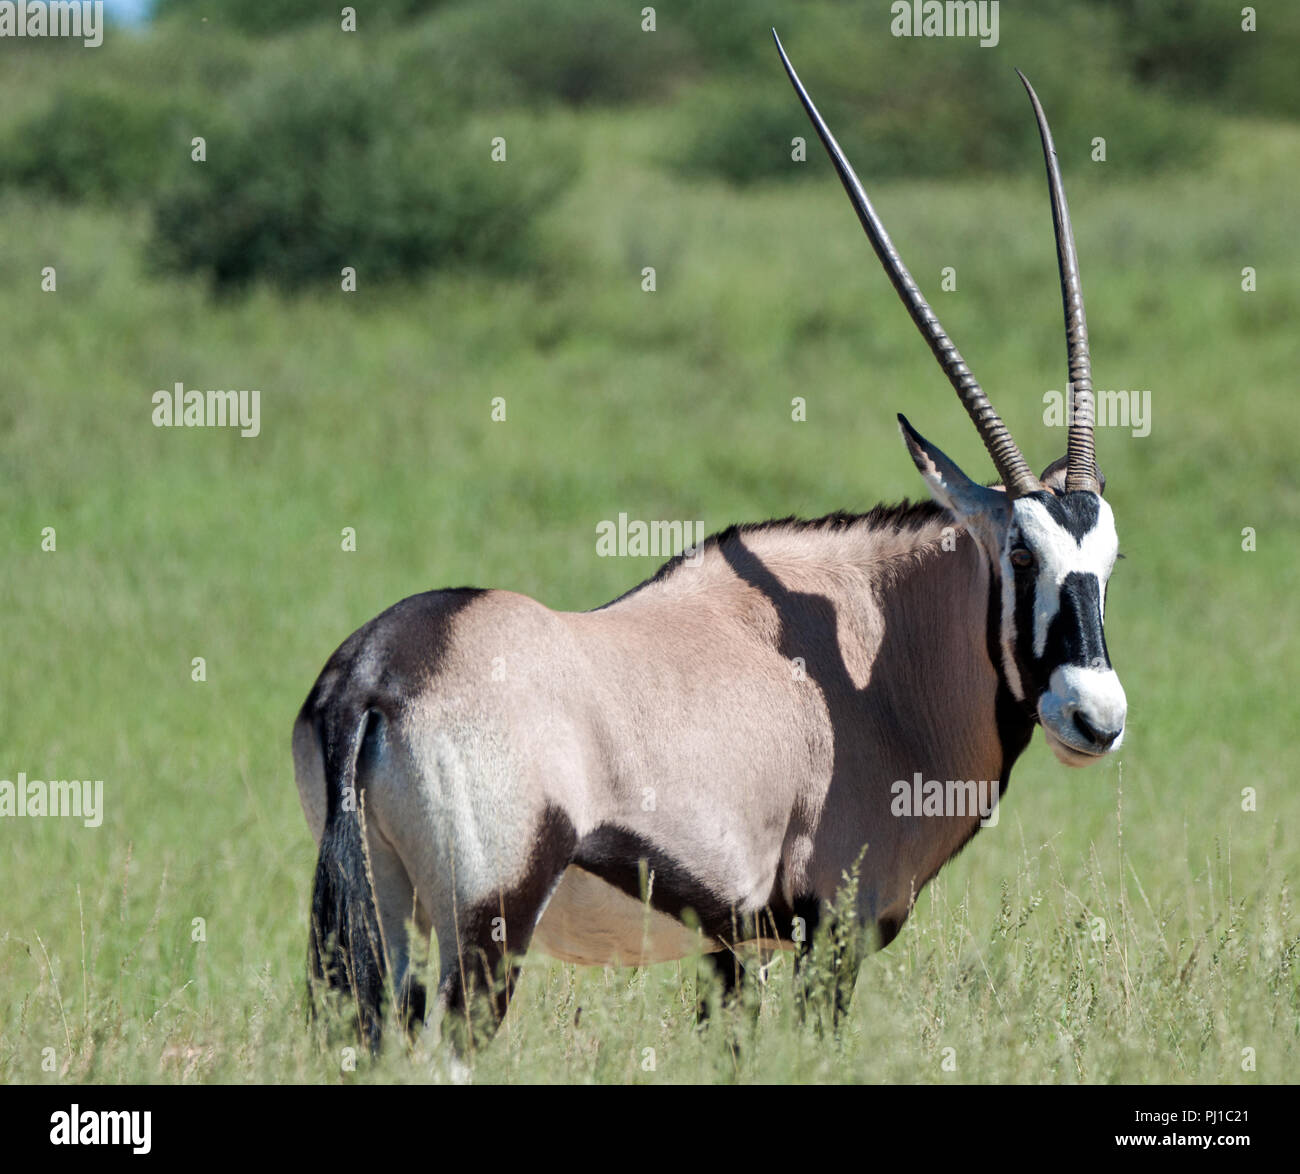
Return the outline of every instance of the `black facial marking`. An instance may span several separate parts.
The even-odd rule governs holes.
[[[1049,626],[1042,662],[1053,669],[1062,665],[1074,665],[1104,669],[1110,667],[1101,618],[1101,588],[1097,575],[1071,571],[1060,586],[1060,607]]]
[[[1013,654],[1025,693],[1027,703],[1035,706],[1038,696],[1046,689],[1051,667],[1033,657],[1034,614],[1037,586],[1037,573],[1036,569],[1014,575],[1014,610],[1015,640],[1013,646]]]
[[[1026,496],[1043,504],[1051,519],[1079,542],[1096,526],[1100,513],[1099,504],[1101,499],[1095,494],[1084,491],[1075,491],[1060,496],[1041,491]]]
[[[1037,566],[1014,571],[1014,620],[1016,635],[1014,655],[1028,699],[1032,702],[1048,688],[1052,671],[1064,664],[1110,668],[1099,608],[1104,590],[1095,574],[1070,572],[1061,585],[1059,609],[1049,625],[1047,640],[1041,656],[1034,656],[1035,609],[1038,575]],[[1100,517],[1100,497],[1087,491],[1077,491],[1059,495],[1042,492],[1027,495],[1042,505],[1050,518],[1079,544],[1096,527]]]
[[[986,641],[989,658],[997,675],[998,683],[995,698],[995,712],[999,741],[1002,747],[1001,794],[1007,787],[1011,768],[1030,741],[1036,716],[1033,698],[1027,694],[1025,702],[1017,700],[1006,678],[1001,642],[1001,591],[996,567],[990,567],[990,588],[986,616]],[[1024,684],[1024,672],[1022,668],[1021,675]]]

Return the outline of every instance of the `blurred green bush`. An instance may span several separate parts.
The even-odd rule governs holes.
[[[575,163],[538,133],[507,145],[506,162],[493,162],[489,129],[465,118],[419,119],[403,97],[404,81],[395,73],[366,68],[316,68],[259,81],[245,91],[209,137],[206,163],[192,165],[156,199],[154,211],[155,258],[164,269],[206,273],[219,288],[263,277],[288,288],[338,278],[344,266],[356,267],[359,282],[413,275],[427,270],[462,265],[512,270],[533,258],[530,231],[534,216],[572,179]]]
[[[807,174],[807,168],[792,159],[792,139],[797,135],[814,141],[807,147],[807,158],[821,150],[797,100],[780,75],[773,80],[781,84],[762,87],[736,85],[723,82],[695,87],[679,106],[676,121],[681,130],[663,151],[663,161],[685,175],[710,175],[741,185],[762,180],[792,178]]]
[[[448,8],[424,29],[422,56],[438,73],[437,83],[471,105],[561,103],[575,106],[652,101],[663,96],[682,74],[697,70],[692,43],[666,9],[655,32],[642,31],[641,7],[597,3],[592,0],[478,0]]]
[[[71,87],[56,91],[46,107],[9,129],[0,140],[0,186],[21,186],[66,200],[98,200],[138,195],[156,182],[165,165],[170,148],[181,141],[171,113],[146,93],[124,95],[101,89]]]
[[[272,35],[307,24],[328,22],[340,27],[344,1],[323,3],[319,0],[156,0],[153,13],[158,20],[205,20],[221,26],[255,35]],[[350,6],[357,9],[357,31],[369,28],[375,23],[389,23],[427,14],[437,4],[436,0],[354,0]]]
[[[1295,80],[1295,63],[1300,50],[1300,4],[1254,5],[1258,27],[1253,33],[1242,29],[1244,4],[1222,0],[1087,0],[1115,13],[1120,21],[1117,39],[1129,74],[1142,85],[1161,84],[1183,95],[1213,100],[1221,107],[1241,114],[1264,113],[1293,118],[1300,115],[1300,89]]]
[[[1095,137],[1105,138],[1108,166],[1131,173],[1192,164],[1212,145],[1214,132],[1196,109],[1158,89],[1143,91],[1127,74],[1119,41],[1122,25],[1116,13],[1048,0],[1046,10],[1004,17],[997,51],[941,38],[893,38],[877,12],[845,11],[830,5],[814,6],[782,39],[816,103],[865,180],[1037,170],[1042,166],[1031,108],[1011,65],[1019,64],[1036,85],[1050,117],[1057,146],[1063,158],[1086,163]],[[710,174],[737,184],[814,172],[791,161],[792,137],[804,136],[810,161],[823,153],[770,48],[770,62],[742,73],[687,87],[678,103],[664,161],[686,174]],[[1061,58],[1070,60],[1069,84],[1062,84]]]
[[[453,265],[512,268],[536,258],[532,223],[581,165],[549,132],[566,133],[556,107],[642,107],[652,118],[628,115],[629,126],[648,127],[648,152],[662,169],[739,185],[816,173],[820,150],[780,70],[768,30],[776,25],[811,91],[866,181],[1041,169],[1032,117],[1011,66],[1021,66],[1039,88],[1066,165],[1076,174],[1098,138],[1106,139],[1106,168],[1131,174],[1198,163],[1232,115],[1300,116],[1293,61],[1300,55],[1300,4],[1261,8],[1259,32],[1242,32],[1240,6],[1221,0],[1038,0],[1032,7],[1002,5],[998,46],[986,50],[970,39],[894,38],[885,0],[701,0],[655,8],[656,29],[645,32],[642,8],[585,0],[374,0],[358,8],[358,33],[341,32],[339,8],[315,0],[160,0],[156,27],[139,35],[113,36],[94,55],[20,41],[8,47],[0,121],[0,186],[19,186],[70,201],[148,202],[153,208],[154,252],[166,268],[208,274],[219,287],[264,277],[289,287],[335,277],[345,264],[378,279]],[[511,137],[508,164],[491,164],[487,142],[505,124],[530,128]],[[197,134],[208,140],[207,162],[189,163],[189,142]],[[806,139],[809,167],[791,160],[793,137]]]

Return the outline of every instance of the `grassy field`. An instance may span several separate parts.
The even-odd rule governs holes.
[[[1,546],[0,777],[104,779],[104,822],[0,819],[0,1079],[7,1081],[410,1081],[441,1077],[441,1060],[396,1046],[351,1072],[305,1030],[306,913],[315,851],[294,788],[288,738],[293,717],[327,655],[354,628],[405,594],[459,584],[511,587],[566,610],[597,606],[655,571],[655,560],[596,558],[595,524],[610,517],[703,519],[711,531],[737,521],[856,508],[923,492],[892,421],[899,410],[975,475],[991,475],[977,438],[870,254],[827,163],[810,152],[807,180],[734,189],[666,167],[673,141],[654,105],[510,114],[507,137],[544,128],[578,162],[578,180],[539,223],[547,263],[522,277],[445,273],[408,284],[214,298],[200,279],[159,276],[150,266],[147,216],[138,208],[59,204],[16,189],[0,193],[0,541]],[[1294,231],[1297,125],[1223,115],[1211,157],[1195,168],[1137,177],[1073,154],[1066,175],[1078,234],[1099,387],[1151,389],[1151,435],[1099,429],[1098,448],[1125,553],[1109,591],[1108,644],[1130,699],[1130,732],[1114,764],[1068,773],[1037,740],[1019,764],[1000,820],[939,875],[894,944],[864,965],[850,1023],[831,1046],[794,1015],[788,963],[774,965],[756,1025],[694,1030],[695,964],[601,973],[532,959],[502,1035],[472,1059],[475,1080],[610,1082],[759,1081],[1277,1082],[1293,1080],[1300,1056],[1299,928],[1290,885],[1300,867],[1300,796],[1293,781],[1300,494],[1294,324],[1300,314],[1300,243]],[[845,140],[909,264],[1032,461],[1043,467],[1064,449],[1063,431],[1044,426],[1042,394],[1065,379],[1050,217],[1041,174],[881,183]],[[180,379],[189,387],[261,388],[261,436],[151,426],[151,395]],[[957,291],[938,292],[941,267],[956,267]],[[1049,114],[1061,78],[1038,80]],[[1242,267],[1256,267],[1259,292],[1242,292]],[[56,267],[57,293],[41,292],[42,267]],[[807,397],[807,422],[790,420],[794,395]],[[642,267],[656,267],[657,291],[641,292]]]

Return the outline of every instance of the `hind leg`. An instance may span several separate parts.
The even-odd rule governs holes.
[[[426,993],[412,966],[409,932],[410,923],[414,921],[417,934],[428,936],[428,922],[417,900],[414,887],[400,858],[392,847],[371,829],[368,842],[376,904],[380,919],[397,1017],[408,1034],[425,1019]]]
[[[546,904],[568,865],[567,858],[556,858],[535,870],[525,883],[455,911],[455,918],[439,935],[440,978],[438,1000],[443,1033],[460,1056],[486,1045],[499,1029],[517,985],[522,960]]]
[[[425,991],[412,969],[408,925],[414,919],[417,931],[427,932],[427,919],[423,917],[417,901],[414,887],[397,852],[377,830],[373,821],[367,821],[367,841],[368,863],[387,963],[387,974],[398,1020],[408,1031],[425,1016]]]
[[[369,788],[386,839],[394,845],[417,894],[423,921],[437,937],[438,992],[426,1018],[431,1044],[445,1028],[460,1053],[488,1042],[504,1017],[519,973],[519,964],[549,898],[573,856],[577,839],[574,825],[562,808],[542,798],[546,790],[543,766],[533,762],[518,774],[507,760],[492,725],[467,723],[459,713],[444,717],[417,706],[386,728]]]
[[[489,1042],[502,1023],[517,983],[521,964],[543,911],[573,857],[577,837],[569,820],[554,808],[544,808],[519,829],[516,867],[504,868],[500,853],[490,856],[463,830],[459,842],[445,825],[425,843],[426,851],[412,872],[423,911],[437,938],[439,979],[436,1002],[427,1021],[430,1043],[443,1034],[461,1056]],[[510,878],[496,881],[494,873]]]

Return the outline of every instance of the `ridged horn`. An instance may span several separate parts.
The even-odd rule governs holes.
[[[1095,405],[1087,324],[1075,240],[1057,155],[1046,116],[1034,89],[1023,73],[1016,69],[1033,106],[1043,147],[1050,193],[1064,313],[1068,353],[1068,371],[1071,388],[1071,407],[1067,454],[1066,491],[1101,492],[1096,473],[1094,434]]]
[[[994,463],[1009,495],[1014,499],[1042,488],[1006,427],[920,291],[901,258],[854,171],[801,82],[773,28],[772,33],[786,71],[797,94],[832,161],[873,248],[897,292],[969,414]]]

